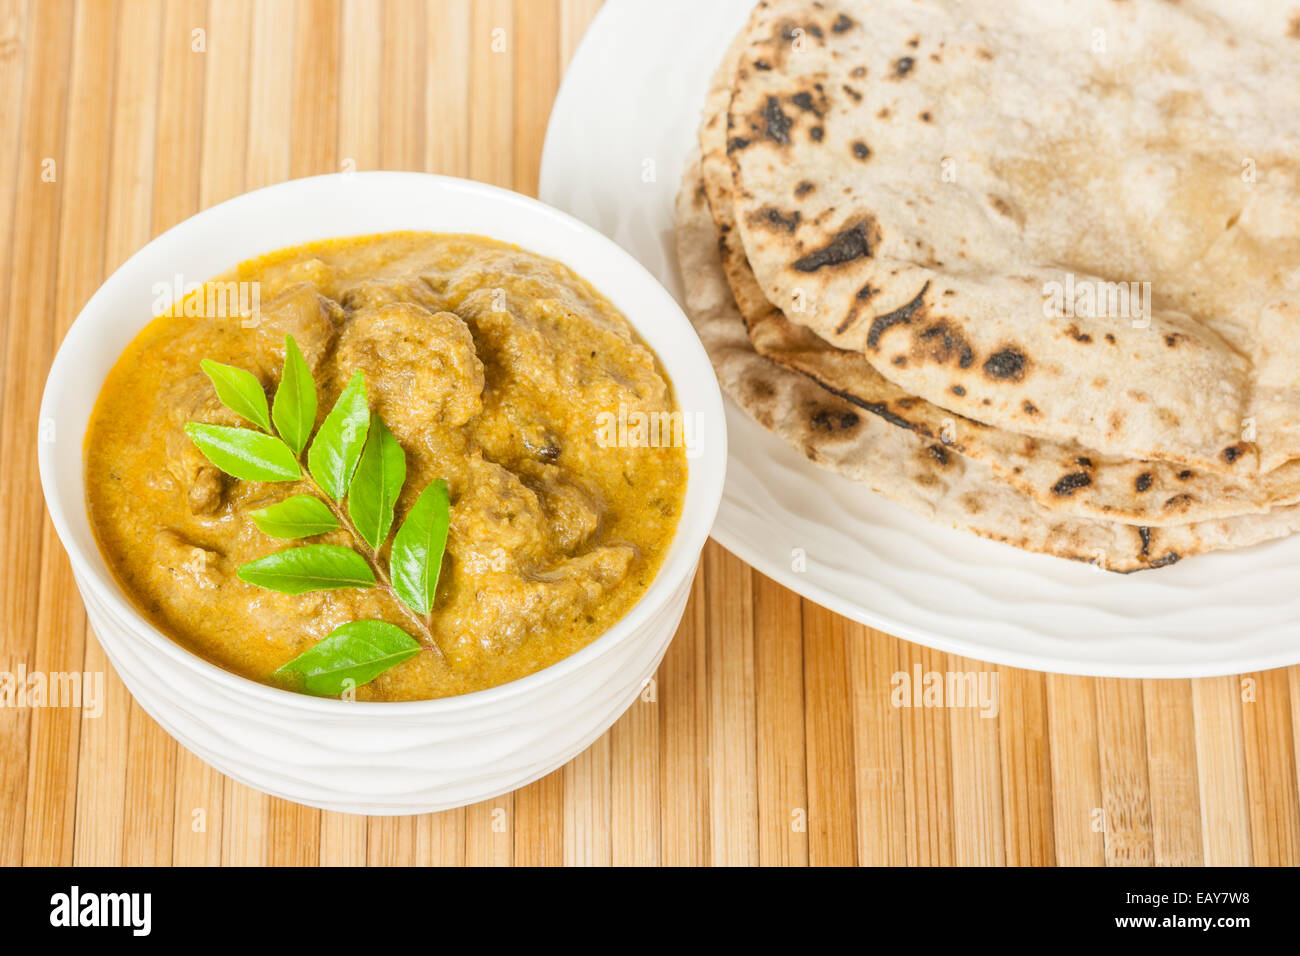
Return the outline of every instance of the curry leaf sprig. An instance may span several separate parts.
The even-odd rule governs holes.
[[[189,438],[218,469],[238,479],[268,482],[304,482],[310,490],[250,513],[255,525],[269,537],[296,540],[343,529],[353,538],[353,546],[312,544],[286,548],[242,565],[236,575],[245,582],[290,595],[322,590],[379,587],[391,592],[421,641],[389,622],[368,619],[345,624],[275,672],[280,678],[300,682],[309,693],[334,694],[368,681],[418,652],[422,644],[440,654],[432,629],[431,614],[448,533],[450,508],[447,481],[437,478],[422,491],[393,536],[386,565],[381,554],[393,528],[396,502],[406,482],[405,452],[379,416],[369,410],[363,372],[356,371],[317,430],[317,391],[311,372],[292,336],[286,336],[284,368],[271,405],[259,380],[249,371],[206,359],[201,364],[222,403],[256,428],[230,427],[194,422],[185,425]]]

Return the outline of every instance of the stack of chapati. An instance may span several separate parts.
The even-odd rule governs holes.
[[[1028,549],[1125,571],[1162,566],[1207,550],[1242,547],[1300,528],[1300,14],[1268,0],[964,0],[791,0],[759,3],[716,72],[677,205],[677,243],[689,309],[726,391],[752,415],[807,456],[937,521]]]

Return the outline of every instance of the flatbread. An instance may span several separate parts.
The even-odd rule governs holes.
[[[761,2],[742,33],[743,50],[733,84],[727,136],[735,186],[737,231],[764,296],[829,343],[863,355],[882,377],[939,407],[1012,432],[1085,447],[1120,460],[1167,460],[1198,471],[1250,476],[1300,456],[1300,47],[1261,2],[1119,3],[1108,0],[1044,3],[1034,0],[874,0],[870,2]]]
[[[781,367],[755,352],[722,269],[718,229],[710,213],[697,154],[690,160],[677,201],[676,237],[679,262],[686,290],[686,308],[711,358],[724,390],[764,427],[778,435],[811,460],[836,471],[934,521],[1031,551],[1093,563],[1109,570],[1130,571],[1167,565],[1187,556],[1214,549],[1240,547],[1288,534],[1300,526],[1300,507],[1277,508],[1267,513],[1156,529],[1059,515],[1042,509],[1027,496],[995,478],[989,468],[859,409],[800,374]]]
[[[731,169],[726,153],[726,114],[731,95],[731,81],[745,39],[742,33],[724,56],[710,86],[700,131],[703,178],[713,217],[719,227],[722,265],[756,351],[781,365],[804,374],[857,407],[990,466],[996,474],[1049,509],[1069,514],[1155,526],[1267,511],[1270,506],[1300,501],[1300,462],[1294,462],[1266,476],[1265,482],[1247,482],[1166,462],[1127,460],[1102,455],[1075,442],[1057,442],[1020,435],[961,416],[910,394],[881,375],[862,354],[835,347],[790,320],[764,297],[734,230]]]

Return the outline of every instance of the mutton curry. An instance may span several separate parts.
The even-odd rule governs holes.
[[[130,345],[107,377],[85,439],[88,509],[103,555],[126,591],[157,627],[194,652],[235,673],[262,681],[347,622],[371,619],[407,627],[409,615],[385,589],[326,590],[294,595],[259,588],[236,576],[237,569],[284,546],[259,530],[249,514],[308,490],[306,482],[237,481],[214,466],[186,433],[186,424],[247,425],[220,401],[200,363],[206,359],[250,370],[271,395],[285,365],[286,335],[295,341],[319,389],[319,421],[358,370],[363,372],[369,406],[402,446],[408,479],[394,508],[399,521],[430,482],[444,478],[450,493],[449,532],[428,629],[437,643],[356,688],[357,699],[408,700],[450,696],[494,686],[544,668],[589,643],[625,614],[647,589],[669,548],[681,510],[687,475],[686,453],[679,443],[611,443],[599,426],[602,416],[680,415],[664,371],[621,314],[592,287],[559,263],[480,236],[396,233],[311,243],[252,260],[193,292],[177,307],[153,320]],[[312,543],[351,545],[341,528],[310,538]]]

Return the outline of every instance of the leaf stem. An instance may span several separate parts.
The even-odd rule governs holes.
[[[438,644],[434,636],[432,624],[432,614],[423,617],[406,605],[396,593],[388,573],[376,553],[358,532],[342,504],[334,501],[314,480],[300,456],[303,479],[332,512],[341,525],[353,539],[354,545],[370,566],[379,583],[379,587],[386,592],[417,632],[417,637],[424,646],[438,655],[439,659],[445,661],[447,657]]]

